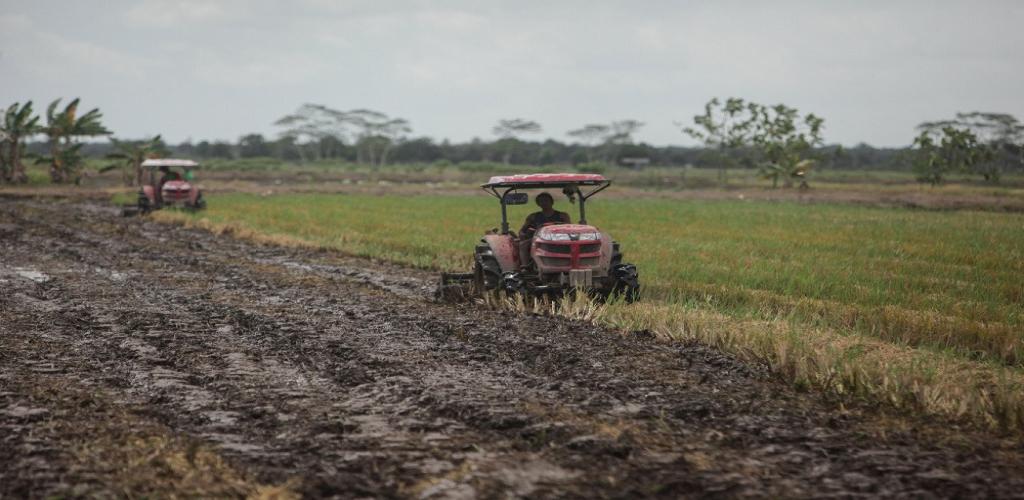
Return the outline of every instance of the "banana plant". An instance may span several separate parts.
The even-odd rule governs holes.
[[[73,179],[77,182],[79,172],[83,163],[83,157],[80,153],[81,144],[76,142],[78,138],[105,135],[112,133],[101,124],[102,115],[98,109],[93,109],[78,117],[77,110],[80,100],[76,98],[64,107],[62,111],[57,112],[61,99],[54,100],[48,107],[46,112],[47,124],[41,130],[48,136],[50,155],[38,159],[36,163],[49,163],[52,183],[61,183]]]
[[[14,103],[5,110],[2,123],[0,123],[0,178],[5,181],[19,183],[24,183],[28,179],[22,159],[24,155],[25,139],[40,132],[39,119],[38,115],[33,116],[32,101],[22,104]]]
[[[801,189],[808,188],[807,180],[807,175],[814,167],[815,161],[811,159],[804,159],[790,165],[775,163],[764,163],[759,166],[759,174],[761,178],[772,180],[773,184],[773,188],[777,188],[779,180],[782,179],[785,187],[789,187],[798,182]]]
[[[126,185],[141,185],[143,175],[142,162],[150,158],[158,158],[170,153],[159,134],[150,139],[139,141],[124,141],[113,138],[110,139],[116,152],[109,154],[105,158],[120,161],[99,169],[103,172],[119,168],[123,168],[123,175]]]

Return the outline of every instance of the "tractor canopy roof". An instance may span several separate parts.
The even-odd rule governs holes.
[[[512,188],[554,188],[570,186],[596,186],[610,184],[610,181],[600,174],[568,173],[542,173],[538,174],[522,174],[506,176],[492,176],[487,183],[481,186],[486,189],[501,188],[505,187]]]
[[[188,169],[194,169],[199,168],[199,164],[193,160],[183,159],[168,159],[148,159],[144,160],[141,166],[148,169],[156,169],[162,167],[180,167]]]

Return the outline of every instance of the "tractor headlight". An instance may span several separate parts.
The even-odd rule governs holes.
[[[570,235],[566,233],[542,233],[539,238],[546,241],[570,241]]]
[[[599,239],[599,233],[590,232],[592,233],[582,233],[578,236],[580,241],[595,241]]]

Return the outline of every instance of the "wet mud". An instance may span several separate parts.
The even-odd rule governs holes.
[[[488,497],[761,496],[1020,496],[1024,490],[1024,449],[1019,440],[934,422],[888,416],[869,408],[845,408],[771,379],[764,371],[699,344],[662,342],[640,332],[623,333],[563,319],[486,310],[471,303],[443,304],[432,302],[433,274],[322,252],[255,245],[201,231],[118,217],[117,210],[92,202],[0,198],[0,497],[165,495],[244,496],[267,486],[304,496],[454,498]],[[159,464],[160,480],[138,480]]]

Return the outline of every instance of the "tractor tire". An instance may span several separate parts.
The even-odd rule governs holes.
[[[497,290],[500,282],[500,268],[496,260],[492,258],[482,257],[478,257],[474,266],[474,288],[477,294],[482,294]]]
[[[619,264],[612,268],[612,274],[615,280],[609,294],[612,298],[621,296],[626,303],[633,303],[639,300],[640,294],[639,276],[635,266],[631,264]]]

